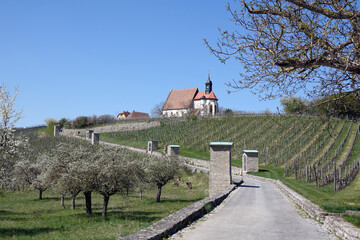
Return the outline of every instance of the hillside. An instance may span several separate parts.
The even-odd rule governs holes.
[[[358,170],[357,160],[360,152],[360,142],[357,131],[357,123],[349,120],[335,119],[331,120],[308,116],[252,115],[242,115],[229,117],[203,118],[195,120],[181,121],[170,124],[161,124],[161,126],[143,130],[107,133],[100,134],[102,140],[129,146],[145,148],[148,140],[159,140],[160,150],[164,145],[177,144],[181,146],[180,151],[181,155],[209,160],[209,142],[222,141],[234,142],[234,146],[232,151],[233,165],[241,166],[241,157],[243,149],[255,149],[259,151],[260,166],[270,166],[282,169],[285,176],[297,179],[302,179],[308,183],[315,182],[317,186],[324,186],[334,182],[335,177],[337,184],[337,190],[343,188],[353,180]]]

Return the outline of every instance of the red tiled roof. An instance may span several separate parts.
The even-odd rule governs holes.
[[[126,117],[131,114],[127,111],[124,111],[120,113],[119,112],[118,117],[120,115],[124,115]]]
[[[205,92],[198,92],[194,99],[195,100],[200,100],[201,98],[202,97],[203,97],[204,95],[205,99],[209,99],[218,100],[213,91],[212,90],[209,94],[205,94]]]
[[[133,111],[132,113],[127,116],[127,119],[139,119],[150,118],[148,113],[137,112]]]
[[[185,89],[171,90],[163,107],[162,110],[184,109],[190,108],[194,97],[198,92],[198,88],[187,88],[189,89]]]

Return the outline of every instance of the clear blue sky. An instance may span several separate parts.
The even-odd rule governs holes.
[[[60,1],[36,0],[0,1],[0,83],[12,89],[17,88],[19,92],[15,107],[23,109],[23,117],[16,126],[21,127],[43,124],[45,119],[51,117],[58,120],[63,117],[71,119],[81,115],[116,114],[124,110],[150,112],[154,105],[165,100],[170,90],[175,89],[198,87],[200,91],[204,91],[205,82],[210,71],[214,91],[219,100],[219,106],[239,110],[259,112],[266,109],[276,112],[276,107],[280,106],[279,101],[260,101],[248,91],[244,91],[228,94],[225,82],[238,78],[243,66],[234,62],[221,63],[211,54],[204,44],[204,38],[214,45],[219,37],[218,27],[230,29],[235,28],[225,7],[227,1],[211,0],[142,0],[136,1],[113,0],[64,0]]]

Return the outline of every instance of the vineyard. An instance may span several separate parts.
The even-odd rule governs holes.
[[[234,146],[232,152],[233,164],[239,166],[241,162],[242,151],[246,149],[255,149],[259,151],[259,161],[262,166],[271,166],[284,169],[284,175],[309,182],[315,182],[317,186],[324,186],[335,182],[335,191],[344,188],[354,179],[359,170],[359,149],[353,151],[355,146],[360,146],[357,129],[358,122],[339,119],[325,119],[309,116],[292,116],[243,115],[230,117],[204,118],[195,120],[181,121],[171,123],[167,121],[159,127],[152,128],[144,130],[106,133],[101,134],[101,140],[131,146],[145,148],[148,140],[158,140],[160,147],[171,144],[181,145],[180,154],[190,154],[190,156],[201,156],[204,160],[209,160],[209,143],[221,141],[234,142]]]

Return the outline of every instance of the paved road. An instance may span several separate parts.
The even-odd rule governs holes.
[[[170,240],[216,240],[223,240],[272,239],[296,239],[309,240],[338,239],[331,235],[318,223],[310,219],[301,216],[302,211],[294,207],[287,198],[282,195],[279,190],[270,183],[263,182],[251,179],[245,178],[243,184],[231,194],[222,204],[209,214],[171,237]]]

